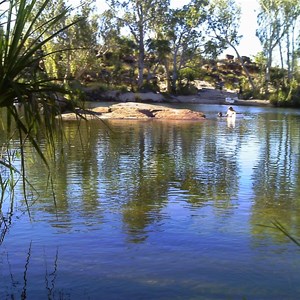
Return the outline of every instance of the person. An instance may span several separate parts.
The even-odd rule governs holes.
[[[219,112],[218,115],[218,117],[223,117],[223,116],[222,112]]]
[[[235,117],[236,115],[236,111],[231,107],[229,107],[226,114],[226,117]]]

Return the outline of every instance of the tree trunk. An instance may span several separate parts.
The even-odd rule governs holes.
[[[238,59],[240,62],[243,69],[246,74],[247,77],[252,90],[253,91],[257,90],[256,89],[256,87],[246,66],[245,65],[243,60],[238,51],[234,45],[230,44],[231,46],[234,50],[236,54]]]
[[[139,30],[139,46],[138,65],[138,82],[137,80],[138,90],[142,89],[143,83],[144,63],[145,53],[144,40],[144,36],[143,27],[141,26]]]
[[[167,88],[167,92],[170,93],[171,91],[170,73],[168,61],[166,58],[164,63],[166,75]]]
[[[176,93],[177,87],[178,72],[177,65],[177,61],[178,47],[176,47],[173,55],[173,65],[172,80],[172,84],[171,88],[173,93]]]
[[[268,94],[269,90],[269,84],[271,80],[271,74],[270,76],[271,71],[272,59],[272,53],[273,49],[270,47],[269,47],[267,55],[266,69],[265,76],[265,93]]]
[[[288,84],[290,82],[292,77],[291,74],[291,57],[290,42],[290,38],[289,31],[287,31],[287,37],[286,35],[287,41],[286,39],[287,43],[287,74],[288,72],[287,76],[287,80]]]

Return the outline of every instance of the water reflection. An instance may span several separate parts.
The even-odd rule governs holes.
[[[239,165],[237,157],[243,138],[239,133],[228,133],[224,127],[218,127],[222,132],[216,135],[214,126],[201,124],[195,122],[182,124],[167,122],[154,122],[124,124],[124,121],[118,122],[114,121],[110,125],[112,133],[109,139],[101,128],[91,131],[83,125],[77,134],[77,128],[66,126],[66,135],[72,138],[70,146],[65,150],[59,160],[63,163],[52,165],[55,170],[54,185],[56,196],[56,205],[47,205],[46,211],[54,215],[53,225],[60,227],[72,227],[72,220],[77,209],[82,217],[86,219],[85,223],[101,222],[102,211],[106,209],[121,209],[123,213],[123,219],[129,234],[144,230],[150,224],[160,219],[159,212],[167,203],[170,189],[176,189],[185,195],[184,200],[193,206],[198,207],[214,202],[218,209],[220,205],[229,209],[232,196],[237,196],[239,180]],[[28,165],[28,176],[33,180],[40,179],[33,184],[41,191],[45,189],[45,183],[37,173],[37,169]],[[97,211],[97,222],[94,218]],[[55,221],[59,217],[59,222]]]
[[[232,200],[239,197],[240,186],[244,182],[241,176],[244,163],[250,163],[240,158],[242,152],[247,153],[248,142],[260,144],[252,152],[257,156],[251,176],[253,184],[249,191],[253,195],[252,220],[255,230],[266,230],[261,228],[257,229],[255,225],[280,216],[271,213],[265,214],[266,209],[271,210],[273,206],[279,215],[278,206],[289,210],[284,219],[294,213],[292,209],[299,194],[299,156],[292,155],[298,151],[299,135],[292,116],[283,116],[272,123],[274,116],[270,113],[264,120],[257,118],[258,127],[249,124],[249,120],[238,120],[235,127],[225,127],[223,122],[209,121],[205,123],[193,122],[140,122],[112,121],[107,124],[112,131],[108,131],[95,121],[90,128],[83,122],[79,129],[72,121],[65,125],[65,134],[69,139],[69,144],[64,146],[64,151],[59,151],[52,167],[55,171],[53,179],[56,198],[55,203],[49,202],[52,191],[48,188],[49,194],[44,194],[38,201],[42,210],[53,216],[51,224],[59,228],[72,228],[79,218],[88,227],[104,222],[104,212],[108,210],[120,210],[123,214],[124,229],[132,242],[144,241],[147,236],[147,226],[161,221],[161,210],[167,206],[170,196],[175,190],[180,194],[180,199],[196,209],[208,205],[213,205],[217,211],[225,212],[240,205]],[[32,165],[28,163],[28,177],[38,191],[45,191],[48,182],[41,172],[42,164],[37,167],[37,157]],[[257,207],[261,213],[262,206],[265,220],[256,211]],[[255,132],[256,128],[260,128],[259,133]]]
[[[299,217],[299,182],[299,154],[300,139],[299,130],[299,118],[292,115],[276,115],[270,114],[265,116],[267,121],[265,124],[266,130],[259,132],[261,142],[260,147],[259,158],[255,166],[253,176],[253,183],[256,193],[251,222],[253,225],[255,235],[266,238],[271,236],[275,236],[277,242],[289,242],[284,236],[279,235],[275,235],[269,227],[259,226],[255,226],[258,224],[270,224],[272,220],[277,220],[284,224],[292,235],[296,236],[300,236]]]
[[[291,234],[299,237],[300,183],[299,176],[300,114],[267,109],[259,111],[255,108],[245,108],[244,114],[247,118],[236,120],[234,126],[229,126],[226,120],[209,117],[205,122],[107,121],[107,127],[96,121],[87,123],[67,122],[63,125],[67,142],[56,144],[55,160],[51,160],[52,179],[36,155],[28,147],[26,163],[28,179],[35,188],[30,205],[32,223],[22,220],[15,239],[8,237],[5,244],[11,252],[29,237],[54,249],[61,244],[65,272],[70,280],[81,282],[83,275],[73,276],[71,267],[89,272],[90,277],[83,282],[93,291],[100,286],[105,289],[109,277],[114,288],[121,281],[131,286],[141,286],[148,291],[154,287],[160,292],[162,286],[172,288],[179,285],[183,290],[182,299],[201,295],[199,282],[203,282],[206,292],[203,297],[210,300],[215,286],[223,296],[224,286],[235,291],[227,298],[235,298],[255,290],[260,277],[271,278],[275,268],[279,275],[289,271],[291,282],[295,282],[299,275],[298,258],[291,268],[291,263],[296,251],[291,243],[282,233],[270,228],[273,220],[280,221]],[[283,286],[273,283],[270,278],[266,289],[256,298],[269,299]],[[48,273],[47,290],[52,294],[55,275]],[[24,200],[20,189],[17,193],[18,206],[22,207]],[[260,262],[269,255],[265,270]],[[234,269],[236,273],[235,277],[226,276]],[[217,106],[211,115],[220,110]],[[296,287],[288,293],[296,293]],[[49,145],[44,144],[45,153]]]
[[[30,274],[34,269],[36,261],[36,257],[34,257],[34,248],[31,240],[29,244],[25,257],[20,258],[22,261],[21,272],[15,272],[14,268],[12,268],[13,263],[13,259],[8,252],[7,255],[7,265],[5,266],[6,276],[10,279],[0,288],[5,288],[5,297],[2,289],[0,289],[0,295],[2,294],[3,299],[38,299],[69,299],[70,294],[56,287],[56,282],[58,274],[59,258],[58,248],[56,249],[56,253],[54,253],[54,258],[49,259],[45,252],[42,258],[44,262],[43,266],[44,268],[44,278],[39,278],[39,282],[43,283],[39,286],[40,290],[36,294],[32,294],[32,284]]]

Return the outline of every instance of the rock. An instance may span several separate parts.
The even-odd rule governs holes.
[[[93,108],[92,111],[98,113],[102,114],[105,113],[109,113],[111,111],[110,107],[95,107],[97,108]]]
[[[170,109],[168,110],[163,110],[159,111],[154,114],[156,119],[166,119],[171,120],[169,119],[176,120],[197,120],[205,118],[205,116],[203,113],[189,110],[190,109]]]
[[[125,102],[127,103],[122,103],[114,104],[110,106],[110,110],[112,111],[116,109],[122,108],[122,109],[126,108],[130,108],[142,110],[147,110],[153,112],[153,111],[162,110],[166,110],[171,108],[167,108],[169,107],[159,105],[151,104],[140,103],[134,102]]]
[[[201,112],[198,112],[187,109],[176,109],[158,105],[138,103],[134,102],[129,102],[125,103],[121,103],[112,105],[107,108],[95,108],[89,111],[79,111],[82,116],[87,120],[92,119],[98,118],[105,119],[116,119],[153,120],[157,119],[162,120],[201,120],[205,119],[205,115]],[[74,113],[72,114],[61,114],[62,119],[71,120],[75,120],[79,117]]]
[[[83,112],[77,111],[77,113],[65,113],[58,116],[56,117],[60,117],[64,120],[71,120],[69,121],[77,120],[81,120],[82,118],[88,120],[99,119],[101,115],[94,113],[94,114],[90,112]]]
[[[106,119],[145,119],[149,119],[149,116],[141,111],[137,110],[139,109],[129,108],[121,108],[113,110],[111,113],[104,114],[102,117]]]

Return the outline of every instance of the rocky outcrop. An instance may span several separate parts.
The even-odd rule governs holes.
[[[162,120],[201,120],[205,119],[205,115],[201,112],[194,111],[187,109],[176,109],[158,105],[138,103],[134,102],[126,102],[112,105],[108,107],[99,107],[89,110],[78,110],[77,113],[69,113],[61,115],[62,119],[67,120],[74,120],[82,117],[88,120],[97,118],[101,119],[105,119],[144,120],[153,120],[157,119]]]
[[[165,96],[161,93],[149,92],[142,92],[138,93],[128,92],[122,92],[114,90],[106,91],[105,92],[98,89],[92,88],[88,88],[84,89],[85,95],[85,101],[98,102],[122,102],[151,103],[190,103],[209,104],[213,104],[226,105],[226,98],[238,99],[234,104],[237,105],[270,105],[270,102],[266,100],[243,100],[239,99],[236,92],[223,89],[222,90],[214,88],[214,87],[200,80],[197,85],[198,93],[193,95],[171,95]]]
[[[86,101],[102,101],[125,102],[153,102],[157,103],[166,101],[165,97],[160,93],[149,92],[137,93],[131,92],[127,92],[121,93],[123,92],[113,90],[104,92],[100,90],[94,89],[86,89],[84,90],[85,94],[85,97]]]

